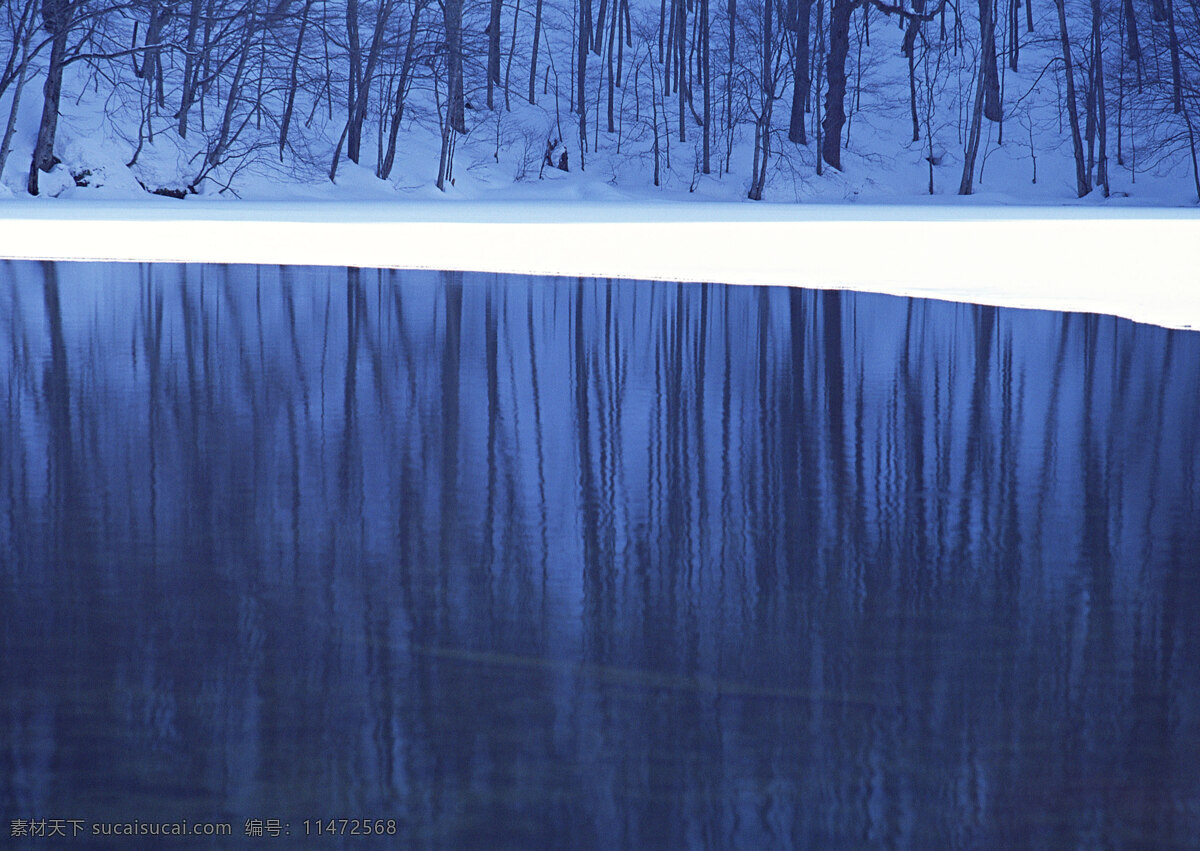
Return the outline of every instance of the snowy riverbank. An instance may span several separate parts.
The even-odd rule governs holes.
[[[158,261],[391,267],[839,288],[1006,306],[1105,313],[1168,327],[1200,329],[1200,213],[1194,210],[1063,207],[830,205],[640,202],[324,202],[320,203],[189,201],[82,202],[11,199],[0,201],[0,257],[25,259]]]

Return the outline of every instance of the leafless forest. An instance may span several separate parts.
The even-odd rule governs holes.
[[[952,170],[958,194],[972,194],[986,150],[1003,144],[1024,151],[1034,182],[1043,152],[1073,163],[1076,193],[1108,192],[1113,169],[1140,170],[1168,160],[1200,190],[1196,164],[1196,123],[1200,102],[1200,5],[1194,0],[899,0],[506,0],[5,0],[0,17],[0,171],[27,172],[26,190],[32,195],[61,158],[56,146],[60,113],[69,105],[90,102],[127,150],[129,167],[165,146],[176,153],[176,179],[147,190],[175,194],[234,187],[244,169],[274,168],[284,175],[336,177],[348,160],[387,180],[404,157],[424,156],[439,189],[454,181],[456,147],[464,137],[516,162],[515,180],[530,178],[549,168],[588,169],[598,159],[637,162],[644,185],[658,185],[667,171],[697,180],[743,179],[749,199],[760,199],[781,164],[809,176],[855,168],[845,155],[889,157],[878,141],[885,134],[928,162],[930,193],[936,168]]]

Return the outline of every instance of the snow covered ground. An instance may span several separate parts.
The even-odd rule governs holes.
[[[156,141],[140,147],[141,94],[127,81],[114,97],[81,62],[71,67],[54,150],[61,163],[41,178],[41,197],[24,194],[41,107],[37,69],[17,114],[11,155],[0,177],[0,258],[349,265],[848,288],[998,305],[1107,313],[1170,327],[1200,329],[1200,221],[1193,167],[1183,148],[1154,142],[1156,132],[1171,127],[1167,112],[1126,131],[1127,164],[1112,163],[1112,196],[1075,197],[1073,162],[1058,103],[1056,22],[1051,4],[1040,4],[1037,34],[1024,36],[1022,71],[1008,75],[1008,142],[988,122],[973,196],[956,196],[962,165],[961,134],[974,85],[957,50],[937,97],[939,122],[927,126],[921,143],[910,143],[907,67],[897,48],[903,33],[893,25],[877,27],[874,45],[851,59],[860,89],[845,136],[844,170],[816,172],[816,148],[786,142],[786,111],[781,100],[764,203],[746,202],[754,137],[750,122],[740,125],[725,156],[725,175],[697,173],[694,138],[677,146],[659,186],[653,186],[644,107],[617,137],[594,129],[587,169],[566,171],[540,167],[547,136],[570,130],[569,99],[542,94],[536,107],[514,96],[511,110],[472,110],[470,131],[458,143],[454,181],[443,194],[434,188],[440,142],[431,92],[417,88],[392,178],[378,180],[370,163],[340,162],[335,182],[326,177],[342,118],[305,123],[286,158],[255,158],[181,201],[150,194],[148,188],[183,186],[193,176],[197,137],[184,144],[161,118]],[[546,36],[568,66],[570,27]],[[0,101],[0,117],[10,114],[12,88]],[[930,166],[930,137],[939,156]]]
[[[135,201],[80,201],[16,199],[0,200],[0,257],[63,260],[114,260],[322,265],[434,269],[843,288],[1005,306],[1106,313],[1172,328],[1200,329],[1200,214],[1193,210],[1078,207],[822,205],[623,201],[329,201],[323,203],[175,200],[153,197]]]

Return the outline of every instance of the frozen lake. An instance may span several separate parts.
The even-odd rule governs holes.
[[[0,266],[0,804],[6,818],[126,822],[227,822],[242,842],[247,819],[275,819],[292,837],[316,834],[315,819],[377,819],[403,843],[454,846],[1024,847],[1183,846],[1195,841],[1200,819],[1200,336],[1103,316],[980,306],[842,291],[354,269],[7,262]]]

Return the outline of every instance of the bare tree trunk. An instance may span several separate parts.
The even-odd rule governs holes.
[[[44,27],[53,37],[43,90],[43,110],[33,154],[27,185],[28,193],[35,196],[39,193],[38,181],[39,172],[49,172],[58,161],[53,152],[55,141],[65,59],[75,6],[70,0],[44,0],[42,7]]]
[[[755,129],[754,152],[752,170],[752,183],[747,197],[751,200],[761,200],[764,190],[770,147],[770,128],[774,97],[774,87],[772,61],[773,43],[773,18],[774,12],[772,0],[764,0],[762,23],[761,91],[760,111]]]
[[[217,76],[211,73],[212,57],[213,31],[215,27],[215,17],[217,0],[206,0],[206,13],[204,17],[203,49],[199,58],[202,75],[196,82],[198,90],[193,96],[198,99],[200,126],[201,132],[207,132],[206,109],[206,97],[211,81]],[[328,45],[326,41],[326,69],[329,69],[328,50]],[[331,99],[328,103],[329,114],[332,119],[332,106]]]
[[[1173,101],[1173,110],[1177,115],[1183,110],[1182,99],[1182,90],[1180,49],[1175,20],[1173,0],[1167,0],[1166,9],[1169,37],[1169,43],[1172,67]]]
[[[615,80],[614,57],[614,42],[618,42],[619,5],[616,1],[611,6],[608,40],[606,47],[607,75],[606,87],[607,93],[607,127],[609,133],[614,133],[616,129],[614,112],[615,106]]]
[[[845,64],[849,49],[849,27],[854,0],[832,0],[829,28],[829,49],[827,63],[828,84],[823,125],[822,158],[827,164],[840,171],[841,132],[846,120],[844,103],[846,82]]]
[[[663,89],[664,113],[666,109],[666,98],[672,91],[672,73],[677,52],[675,48],[675,36],[677,32],[676,22],[677,10],[680,0],[671,0],[669,20],[667,25],[666,42],[666,55],[663,64]]]
[[[817,52],[814,60],[815,88],[819,92],[822,85],[822,69],[827,66],[825,61],[827,49],[825,42],[826,33],[827,29],[824,24],[824,10],[825,0],[817,0]],[[814,113],[815,143],[820,154],[815,159],[815,171],[818,176],[823,175],[823,143],[822,134],[823,122],[821,114],[821,100],[819,96],[815,100]]]
[[[914,18],[909,20],[902,46],[902,53],[907,57],[912,131],[911,142],[919,141],[919,120],[917,106],[915,75],[915,43],[921,24],[919,20]],[[924,0],[915,0],[914,5],[915,12],[923,12]]]
[[[149,98],[161,108],[165,105],[161,59],[161,48],[157,47],[161,39],[162,28],[166,16],[159,3],[152,0],[148,4],[148,17],[146,34],[142,56],[142,65],[138,67],[135,53],[134,70],[135,76],[148,82],[150,90]],[[136,38],[137,25],[135,21],[134,33]]]
[[[726,149],[725,172],[729,171],[731,163],[734,133],[734,121],[732,108],[734,87],[733,83],[735,64],[735,40],[737,13],[737,7],[736,0],[728,0],[728,24],[727,75],[725,88],[726,98],[726,119],[725,123],[726,139]]]
[[[528,99],[531,105],[535,104],[535,89],[537,69],[538,54],[541,35],[543,4],[543,0],[536,0],[534,28],[529,80]]]
[[[908,63],[910,96],[910,106],[912,129],[912,134],[911,141],[915,142],[919,140],[919,120],[917,106],[915,75],[915,47],[909,50],[907,59]],[[914,21],[910,25],[910,31],[915,32],[916,25]]]
[[[709,28],[709,0],[700,0],[700,69],[703,91],[703,115],[702,170],[705,175],[711,173],[710,158],[710,147],[712,131],[712,112],[711,63],[710,59],[711,47]]]
[[[348,135],[348,156],[353,162],[358,163],[361,141],[361,128],[355,126],[354,118],[361,87],[364,87],[362,68],[362,53],[359,22],[358,20],[359,0],[345,0],[345,9],[347,40],[347,54],[349,67],[347,97],[347,122],[346,131],[343,135]],[[339,154],[335,155],[334,169],[340,152],[339,144]]]
[[[9,115],[3,137],[0,141],[0,178],[2,178],[7,159],[11,149],[11,142],[14,134],[23,92],[27,75],[28,66],[27,62],[23,60],[13,84],[13,97]],[[25,53],[25,59],[28,55],[28,41],[27,39]]]
[[[658,123],[658,97],[655,86],[657,76],[652,67],[649,75],[651,82],[651,94],[653,130],[653,158],[654,162],[653,183],[656,187],[660,186],[660,133]],[[647,53],[649,58],[650,48],[647,46]]]
[[[360,162],[362,137],[374,75],[388,32],[388,26],[394,0],[381,0],[377,7],[371,41],[364,63],[359,35],[359,25],[357,17],[358,0],[349,0],[347,7],[347,27],[350,38],[350,78],[347,126],[347,157],[354,163]]]
[[[1019,35],[1019,19],[1018,8],[1021,0],[1010,0],[1008,18],[1009,24],[1008,28],[1010,48],[1009,53],[1010,62],[1009,67],[1014,72],[1018,72],[1018,67],[1020,47]]]
[[[293,52],[286,95],[286,102],[281,124],[279,146],[279,151],[281,162],[286,147],[298,83],[298,69],[311,8],[313,0],[306,0],[301,15],[300,25],[295,48]]]
[[[362,129],[366,118],[369,94],[378,60],[381,55],[387,20],[390,16],[391,2],[382,2],[378,8],[374,32],[365,67],[351,73],[359,74],[357,82],[351,86],[356,95],[351,103],[347,122],[335,150],[329,175],[331,182],[335,177],[343,142],[348,138],[347,157],[357,165],[361,154]]]
[[[1136,17],[1133,6],[1132,0],[1123,0],[1123,6],[1127,53],[1128,57],[1135,65],[1138,82],[1140,90],[1141,80],[1142,52],[1138,33]]]
[[[660,63],[664,61],[664,36],[666,32],[666,4],[667,0],[660,0],[660,10],[658,32],[658,60]]]
[[[490,10],[489,25],[487,31],[488,39],[486,103],[489,110],[494,109],[494,87],[500,83],[500,54],[501,0],[490,0]]]
[[[586,93],[586,81],[587,59],[592,25],[591,12],[591,0],[579,0],[579,19],[577,66],[577,103],[578,113],[580,168],[584,169],[584,154],[587,146],[586,133],[587,126],[586,119],[587,110]]]
[[[447,183],[453,184],[453,161],[457,132],[452,123],[453,111],[453,100],[448,88],[448,97],[446,108],[445,118],[442,122],[438,174],[435,185],[440,191],[445,192]],[[441,113],[441,104],[438,104],[439,117]],[[437,96],[437,88],[435,80],[435,99]],[[462,15],[460,6],[458,14]]]
[[[12,33],[14,40],[9,65],[4,76],[8,85],[0,85],[0,97],[9,86],[13,89],[12,101],[3,137],[0,141],[0,178],[2,178],[15,130],[23,93],[28,76],[31,42],[36,29],[34,22],[34,0],[28,0]],[[21,60],[16,64],[18,55]]]
[[[505,64],[504,79],[503,83],[505,100],[505,107],[506,111],[511,111],[510,92],[510,82],[512,63],[515,54],[517,38],[519,29],[520,0],[515,0],[513,22],[508,55]]]
[[[398,135],[403,115],[406,97],[411,81],[419,19],[423,3],[418,0],[414,5],[408,33],[408,37],[399,77],[389,130],[387,147],[378,170],[378,176],[382,179],[387,179],[394,165]]]
[[[1096,99],[1095,28],[1091,34],[1091,62],[1086,71],[1087,86],[1085,93],[1085,113],[1083,137],[1086,147],[1086,167],[1090,178],[1095,162],[1096,120]]]
[[[227,149],[231,141],[232,125],[237,105],[240,100],[245,71],[253,37],[253,22],[247,22],[246,29],[239,55],[237,66],[230,84],[217,138],[206,157],[206,166],[216,166],[224,162]]]
[[[985,89],[986,85],[982,68],[977,74],[975,95],[968,138],[964,154],[964,163],[958,195],[969,195],[973,193],[974,168],[980,140],[985,98]]]
[[[463,0],[446,0],[443,4],[443,15],[446,39],[447,63],[447,123],[456,133],[466,133],[465,121],[462,40],[461,32],[462,24]]]
[[[994,122],[1002,121],[1002,111],[999,87],[999,77],[996,52],[994,11],[993,0],[978,0],[982,51],[981,70],[984,87],[984,116]]]
[[[1086,196],[1091,191],[1090,178],[1086,166],[1080,131],[1074,79],[1074,69],[1071,58],[1069,37],[1063,0],[1055,0],[1060,26],[1060,40],[1066,86],[1066,95],[1068,116],[1071,129],[1073,151],[1075,160],[1078,198]]]
[[[1125,92],[1125,79],[1127,54],[1121,53],[1118,67],[1117,134],[1117,164],[1123,166],[1125,162],[1123,151],[1123,131],[1124,127],[1123,120]],[[1122,44],[1126,43],[1126,10],[1123,5],[1119,18],[1119,29],[1118,42]]]
[[[594,54],[599,57],[604,43],[603,38],[605,25],[609,15],[609,0],[601,0],[599,11],[595,18],[594,27],[594,31],[591,37],[591,49]]]
[[[811,83],[809,70],[810,52],[809,48],[812,0],[797,0],[795,26],[796,40],[793,82],[793,95],[789,126],[789,140],[798,144],[807,145],[805,113]]]
[[[1110,193],[1107,158],[1107,124],[1104,77],[1102,30],[1102,13],[1099,0],[1091,0],[1093,23],[1093,70],[1094,108],[1099,149],[1097,159],[1096,181],[1103,189],[1104,196],[1108,198]]]
[[[686,117],[685,110],[689,84],[687,79],[686,38],[686,20],[687,4],[682,0],[678,0],[679,13],[676,19],[677,32],[676,41],[677,56],[676,65],[676,87],[678,96],[679,138],[681,142],[686,141],[685,129],[686,125]]]

